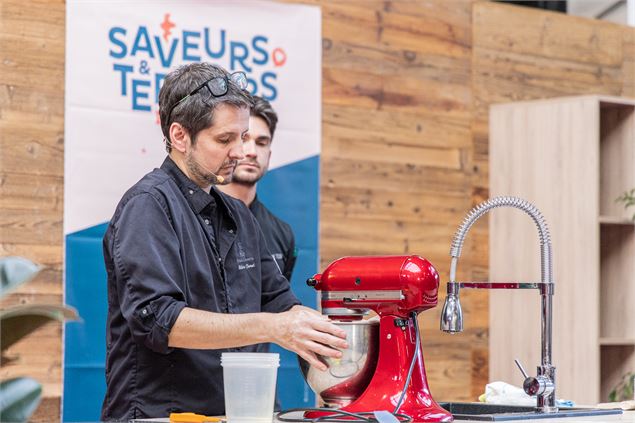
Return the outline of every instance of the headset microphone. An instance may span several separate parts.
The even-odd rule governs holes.
[[[204,166],[199,162],[192,156],[190,156],[192,161],[198,166],[209,173],[210,174],[216,179],[216,184],[222,184],[226,181],[224,177],[213,172],[208,168]]]
[[[195,164],[211,174],[216,180],[216,184],[222,184],[225,182],[225,178],[222,176],[217,174],[206,167],[204,166],[196,160],[195,160],[193,156],[191,156],[191,158],[194,162]],[[172,144],[170,140],[166,137],[165,136],[163,140],[166,146],[166,150],[169,154],[172,147]],[[187,151],[185,153],[187,156]]]

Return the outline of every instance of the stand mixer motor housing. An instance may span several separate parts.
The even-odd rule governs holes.
[[[405,389],[399,413],[411,416],[414,422],[440,422],[452,421],[452,415],[436,403],[432,397],[427,382],[421,349],[417,348],[415,328],[411,320],[412,315],[436,306],[439,281],[438,273],[429,261],[419,256],[406,256],[344,257],[330,264],[323,272],[307,280],[307,284],[320,291],[322,312],[332,320],[345,322],[359,320],[372,309],[379,317],[379,349],[376,366],[368,385],[356,399],[339,409],[353,413],[381,410],[394,411]],[[411,362],[415,354],[419,354],[409,383],[405,386]],[[344,382],[338,386],[329,389],[347,390],[350,385]],[[309,413],[306,417],[314,417],[325,413]]]

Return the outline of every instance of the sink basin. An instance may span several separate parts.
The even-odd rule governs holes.
[[[477,403],[440,402],[439,405],[451,413],[456,420],[502,421],[554,418],[575,417],[603,415],[617,415],[622,414],[622,409],[608,409],[574,408],[566,407],[560,408],[558,412],[554,413],[543,413],[537,412],[535,407],[499,405],[492,404]]]

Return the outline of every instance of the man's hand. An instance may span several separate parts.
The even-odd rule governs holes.
[[[286,312],[275,314],[274,325],[272,336],[274,342],[284,348],[297,353],[311,365],[323,371],[327,369],[326,365],[317,358],[316,354],[334,358],[341,357],[342,353],[335,348],[348,349],[348,344],[345,340],[346,336],[345,332],[329,321],[327,317],[312,309],[302,306],[296,305]]]

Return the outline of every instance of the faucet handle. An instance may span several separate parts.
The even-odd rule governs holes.
[[[526,393],[531,396],[536,395],[549,395],[555,390],[555,386],[553,382],[549,378],[545,376],[540,375],[536,377],[530,377],[526,379],[523,384],[523,388]]]
[[[525,370],[524,369],[522,365],[518,359],[514,359],[514,361],[517,366],[525,379],[528,379],[529,377]]]
[[[547,377],[543,375],[539,375],[536,377],[529,377],[521,364],[518,359],[514,360],[525,379],[523,383],[523,388],[526,393],[531,396],[538,395],[547,395],[554,391],[555,387],[553,381]]]

